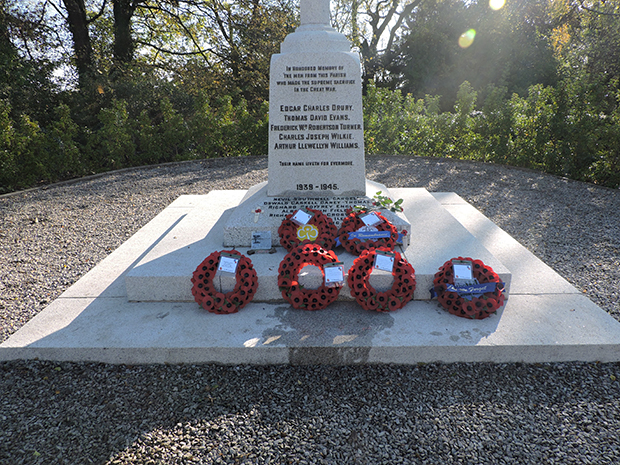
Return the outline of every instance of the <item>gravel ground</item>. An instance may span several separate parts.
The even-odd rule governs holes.
[[[295,367],[229,367],[209,365],[143,366],[18,361],[0,363],[0,464],[71,464],[94,463],[125,464],[259,463],[390,464],[400,463],[461,464],[543,463],[620,464],[620,449],[617,438],[620,431],[620,364],[435,364],[415,366]],[[0,197],[0,338],[2,342],[181,194],[204,194],[213,189],[240,189],[267,179],[267,160],[263,156],[238,159],[219,159],[129,170]],[[397,157],[368,157],[367,177],[393,187],[424,187],[433,192],[452,191],[461,195],[615,318],[620,320],[620,192],[527,170],[456,160]]]

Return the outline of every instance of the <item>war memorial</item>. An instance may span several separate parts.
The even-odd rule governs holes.
[[[246,190],[221,190],[202,195],[183,195],[0,346],[0,360],[30,359],[109,362],[114,363],[333,364],[495,361],[499,362],[620,361],[620,324],[455,193],[429,192],[423,188],[385,186],[366,180],[360,63],[347,38],[331,27],[329,0],[301,0],[301,25],[287,37],[271,60],[268,181]],[[461,277],[465,284],[489,284],[486,288],[468,294],[443,284],[456,285],[462,263],[485,271]]]

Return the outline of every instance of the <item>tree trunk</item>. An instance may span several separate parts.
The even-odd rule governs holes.
[[[131,20],[137,6],[137,2],[132,0],[113,0],[114,28],[114,59],[117,65],[127,64],[133,62],[134,52],[134,44],[131,32]]]
[[[68,24],[73,40],[75,60],[75,64],[77,69],[80,89],[85,90],[91,86],[93,75],[92,49],[84,0],[63,0],[67,12]]]

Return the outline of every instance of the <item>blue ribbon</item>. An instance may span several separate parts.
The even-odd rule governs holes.
[[[388,238],[392,235],[390,231],[358,231],[349,233],[349,239],[355,239],[355,238],[363,240],[375,239],[384,238]]]
[[[446,284],[447,291],[456,293],[460,296],[465,297],[468,301],[475,296],[480,296],[489,292],[493,292],[497,289],[504,293],[505,282],[491,282],[489,283],[485,283],[466,286],[456,286],[452,284]],[[435,298],[437,295],[435,288],[430,288],[431,299]]]
[[[371,237],[365,237],[365,239],[371,239],[387,237],[391,236],[389,231],[380,232],[384,235],[379,236]],[[361,237],[357,236],[360,232],[351,232],[353,233],[349,233],[349,238],[353,238],[357,237],[361,239]],[[402,244],[404,235],[400,233],[398,235],[397,243]],[[342,245],[340,241],[339,237],[336,237],[335,242],[335,247],[341,246]],[[378,234],[378,232],[365,232],[365,234]],[[354,233],[356,236],[353,236]]]

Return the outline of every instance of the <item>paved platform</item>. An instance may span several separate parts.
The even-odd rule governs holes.
[[[211,251],[223,249],[222,240],[224,229],[232,215],[245,208],[235,208],[242,198],[245,191],[217,191],[205,196],[181,196],[169,208],[178,213],[178,222],[146,252],[125,277],[128,301],[194,301],[189,280],[197,266]],[[511,272],[492,254],[425,189],[405,189],[399,194],[390,192],[393,197],[406,199],[404,203],[405,213],[411,225],[407,225],[411,239],[406,248],[396,247],[415,268],[417,284],[414,300],[429,300],[434,275],[445,260],[461,255],[481,259],[498,273],[509,293],[511,278]],[[255,255],[251,257],[258,276],[259,284],[254,302],[283,302],[277,283],[278,268],[286,253],[284,248],[278,247],[276,253]],[[390,288],[392,279],[373,272],[371,276],[371,284],[376,288]],[[338,258],[343,261],[345,270],[351,269],[355,256],[337,247]],[[339,300],[353,300],[346,283],[340,293]],[[236,247],[240,252],[247,254],[250,247]]]
[[[458,249],[466,256],[471,250],[485,253],[510,279],[510,299],[498,313],[484,320],[467,320],[448,314],[434,301],[416,299],[399,311],[387,314],[364,311],[352,302],[337,302],[324,310],[313,312],[292,309],[289,305],[276,302],[253,302],[236,314],[216,315],[205,312],[196,303],[184,301],[187,296],[169,296],[162,302],[131,302],[128,298],[126,278],[132,272],[136,280],[132,285],[139,289],[140,273],[163,259],[173,273],[162,273],[158,283],[164,283],[189,266],[192,270],[208,253],[208,234],[222,222],[222,211],[215,207],[226,198],[231,206],[243,197],[244,191],[215,191],[205,196],[184,196],[177,200],[0,346],[0,360],[40,358],[48,360],[87,361],[134,364],[145,363],[303,364],[320,363],[342,364],[375,363],[412,364],[426,362],[469,362],[620,361],[620,324],[474,208],[452,193],[429,194],[417,189],[390,189],[393,197],[405,199],[405,213],[412,224],[412,242],[405,252],[416,270],[419,293],[429,289],[420,277],[433,272]],[[453,226],[435,229],[435,243],[419,244],[414,228],[426,229],[443,219]],[[198,214],[204,237],[190,242],[188,231]],[[467,232],[465,242],[452,242],[455,225]],[[150,292],[156,292],[160,286],[150,284]],[[441,251],[433,247],[439,244],[445,248]],[[441,211],[439,219],[432,211]]]

